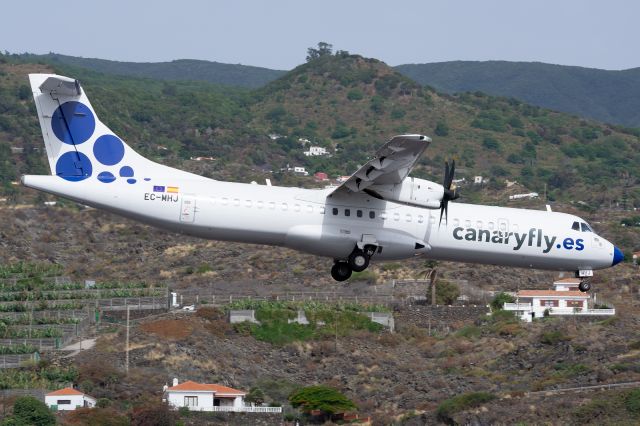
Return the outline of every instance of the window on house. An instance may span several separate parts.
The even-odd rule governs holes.
[[[360,218],[364,215],[363,214],[362,210],[357,210],[356,213],[357,217]]]
[[[71,400],[57,400],[56,403],[58,405],[69,405],[71,404]]]
[[[197,407],[198,405],[198,397],[196,396],[185,396],[184,399],[184,406],[187,407]]]
[[[371,219],[375,219],[375,212],[373,211],[369,211],[369,218]]]
[[[347,217],[351,216],[350,215],[350,209],[345,209],[344,214]]]
[[[332,210],[332,214],[334,215],[338,215],[338,208],[335,208],[335,206]]]

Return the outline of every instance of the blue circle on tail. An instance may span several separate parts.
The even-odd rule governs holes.
[[[101,163],[109,166],[114,165],[120,162],[124,156],[125,149],[122,141],[117,137],[113,135],[103,135],[96,140],[93,147],[93,152],[96,159]]]
[[[92,172],[92,164],[89,158],[83,153],[74,151],[70,151],[63,154],[59,157],[56,163],[56,175],[68,181],[81,181],[91,176]]]
[[[105,183],[110,183],[114,181],[115,181],[116,177],[111,173],[107,171],[105,171],[98,174],[97,179],[102,182]]]
[[[134,175],[134,170],[129,166],[124,166],[120,169],[119,173],[121,177],[133,177]]]
[[[95,128],[95,118],[91,110],[85,104],[75,101],[69,101],[59,106],[54,112],[52,116],[51,123],[52,129],[56,137],[65,144],[74,145],[78,145],[87,141],[93,135]]]

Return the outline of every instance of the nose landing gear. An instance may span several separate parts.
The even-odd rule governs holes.
[[[580,283],[578,287],[581,292],[588,292],[591,288],[591,283],[590,283],[588,278],[583,278]]]
[[[587,292],[591,289],[591,285],[590,281],[593,276],[593,270],[589,269],[584,269],[576,271],[576,277],[580,279],[580,283],[578,287],[581,292]]]

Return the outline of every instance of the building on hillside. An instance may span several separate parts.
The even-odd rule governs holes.
[[[606,316],[615,315],[615,308],[603,308],[589,307],[595,304],[589,293],[585,293],[578,290],[580,280],[575,278],[566,278],[555,281],[553,285],[555,289],[549,290],[521,290],[516,293],[516,303],[505,303],[503,309],[509,311],[514,311],[519,318],[526,322],[530,322],[535,318],[539,318],[549,315],[553,316],[560,315]]]
[[[66,411],[75,410],[78,408],[93,408],[96,404],[96,399],[73,388],[69,387],[51,392],[45,395],[45,404],[51,409],[55,411]]]
[[[538,198],[539,196],[540,195],[536,192],[532,192],[530,193],[526,193],[510,195],[509,198],[510,201],[522,199],[531,199]]]
[[[304,155],[307,156],[320,156],[329,155],[329,153],[326,148],[318,146],[310,146],[308,151],[304,151]]]
[[[474,176],[474,184],[480,184],[484,183],[484,180],[482,176]]]
[[[303,176],[307,176],[309,175],[308,171],[306,171],[305,167],[295,166],[293,169],[294,174],[302,175]]]
[[[320,182],[329,180],[327,173],[322,172],[318,172],[314,174],[314,176],[315,180]]]
[[[166,384],[163,389],[163,401],[167,402],[169,406],[175,409],[186,407],[190,410],[195,411],[232,412],[244,412],[281,413],[281,407],[259,407],[245,404],[244,399],[246,392],[217,384],[205,384],[192,381],[186,381],[182,383],[178,383],[178,378],[173,378],[173,386],[169,387]]]

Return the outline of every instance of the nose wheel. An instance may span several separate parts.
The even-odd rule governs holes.
[[[582,279],[578,287],[581,292],[588,292],[591,288],[591,284],[588,279]]]

